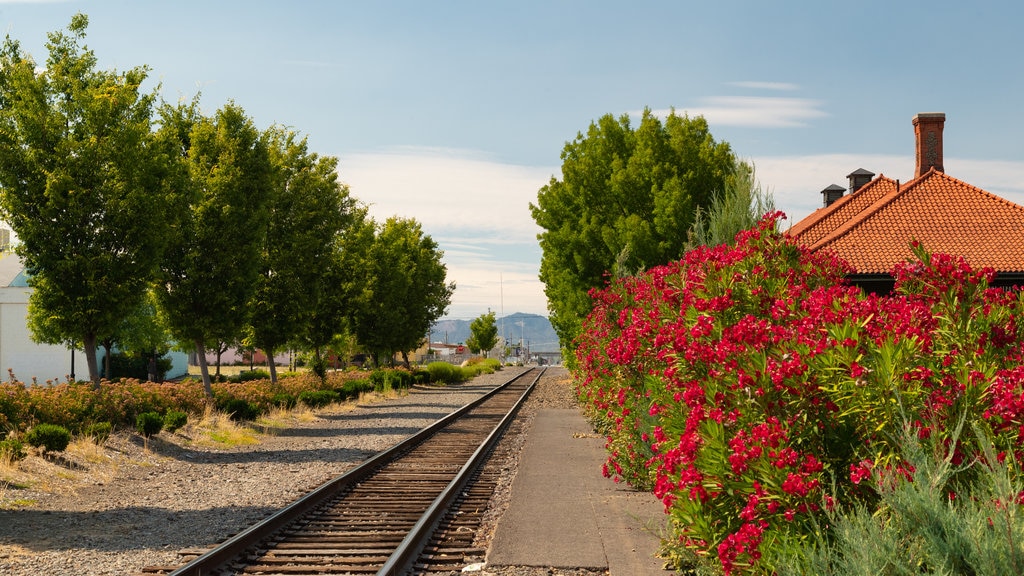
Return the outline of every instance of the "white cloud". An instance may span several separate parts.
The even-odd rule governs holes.
[[[515,166],[494,162],[465,151],[415,148],[401,148],[378,153],[364,153],[340,156],[340,179],[348,184],[352,195],[370,206],[370,214],[379,222],[391,216],[415,218],[443,251],[449,279],[457,284],[446,318],[474,318],[490,309],[498,311],[502,306],[506,313],[522,312],[546,315],[546,299],[538,277],[540,254],[536,239],[540,229],[530,216],[529,203],[536,201],[537,191],[561,170],[557,168]]]
[[[350,185],[351,194],[370,205],[371,215],[381,220],[394,215],[417,218],[432,235],[446,235],[451,230],[470,230],[487,240],[496,242],[511,239],[532,241],[539,231],[530,214],[528,204],[536,200],[537,192],[559,168],[525,167],[499,163],[476,157],[464,151],[414,148],[404,148],[380,153],[365,153],[340,156],[340,179]]]
[[[692,116],[701,115],[712,125],[721,125],[766,128],[795,127],[806,125],[807,120],[828,116],[821,108],[822,102],[818,100],[799,98],[741,96],[715,96],[701,99],[696,106],[686,108],[685,112]],[[668,111],[658,111],[659,115],[667,115]]]
[[[799,89],[798,85],[790,83],[780,82],[750,81],[738,81],[729,83],[729,85],[742,88],[765,90],[788,91],[793,91]]]

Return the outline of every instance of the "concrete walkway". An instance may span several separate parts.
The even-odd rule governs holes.
[[[662,568],[663,562],[655,557],[666,518],[661,503],[649,493],[638,492],[601,476],[601,465],[605,460],[604,439],[596,436],[577,409],[543,409],[538,411],[528,435],[513,486],[510,506],[499,522],[487,559],[489,566],[528,566],[558,568],[583,568],[609,571],[611,576],[628,576],[652,574],[672,574]]]

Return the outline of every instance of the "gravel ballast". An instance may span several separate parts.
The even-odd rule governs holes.
[[[476,398],[524,369],[508,367],[492,375],[483,375],[468,383],[433,389],[416,388],[406,396],[355,406],[333,406],[273,434],[259,435],[257,444],[221,449],[199,447],[182,436],[163,433],[149,440],[148,449],[137,435],[113,435],[101,451],[100,465],[81,458],[43,459],[33,455],[18,466],[51,470],[48,477],[26,486],[0,488],[0,576],[137,574],[144,566],[181,564],[181,553],[206,548],[260,520],[296,498]],[[575,407],[565,369],[553,368],[543,377],[505,440],[520,445],[536,407]],[[499,490],[492,500],[489,524],[481,529],[479,540],[486,543],[508,498],[508,490]],[[515,472],[515,455],[502,468],[509,485]],[[578,574],[570,571],[548,572],[544,574]],[[502,575],[514,573],[503,568]]]

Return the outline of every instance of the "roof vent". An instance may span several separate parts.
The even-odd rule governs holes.
[[[849,192],[852,194],[858,191],[862,187],[871,181],[876,174],[862,168],[860,168],[847,175],[849,182]]]
[[[922,113],[915,115],[912,122],[915,130],[916,152],[915,178],[919,177],[928,172],[933,167],[940,172],[944,172],[943,161],[943,131],[945,119],[945,113]]]
[[[821,191],[824,198],[824,206],[827,207],[842,197],[847,190],[841,186],[833,184]]]

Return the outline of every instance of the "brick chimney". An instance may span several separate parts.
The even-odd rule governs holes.
[[[943,161],[943,131],[945,119],[945,113],[920,113],[915,115],[912,122],[915,130],[916,151],[915,160],[915,178],[923,175],[933,167],[940,171],[944,172]]]

